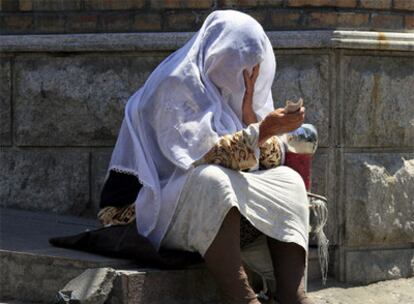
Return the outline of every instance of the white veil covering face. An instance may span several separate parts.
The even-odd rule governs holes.
[[[260,71],[255,86],[253,101],[254,110],[259,120],[274,109],[271,92],[276,66],[275,58],[271,44],[260,24],[250,16],[234,10],[213,11],[206,19],[200,30],[181,48],[170,55],[154,70],[145,83],[127,102],[124,118],[110,164],[109,169],[136,175],[143,185],[135,202],[138,233],[147,237],[158,248],[170,222],[179,198],[180,193],[193,162],[201,158],[218,140],[220,136],[233,133],[243,128],[242,117],[242,102],[245,90],[243,68],[251,71],[254,65],[260,62]]]

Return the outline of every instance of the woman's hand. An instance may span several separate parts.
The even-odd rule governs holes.
[[[301,107],[299,110],[293,113],[286,113],[285,108],[279,108],[269,113],[260,124],[259,142],[259,146],[263,144],[266,140],[272,136],[290,132],[300,127],[304,121],[305,113],[305,108]]]
[[[247,125],[257,122],[257,117],[253,110],[253,100],[254,88],[256,80],[259,74],[260,65],[258,64],[253,67],[252,73],[250,76],[246,68],[243,70],[243,74],[245,86],[245,92],[243,100],[242,108],[243,122]]]

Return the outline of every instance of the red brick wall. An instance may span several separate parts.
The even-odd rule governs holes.
[[[2,34],[53,33],[123,32],[158,31],[194,31],[198,29],[207,15],[215,9],[223,9],[234,8],[250,14],[260,22],[266,30],[339,29],[375,30],[384,31],[414,31],[413,19],[414,11],[414,0],[198,0],[83,0],[0,0],[0,26]]]

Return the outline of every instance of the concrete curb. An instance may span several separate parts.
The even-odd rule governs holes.
[[[172,51],[177,49],[193,36],[195,32],[164,32],[158,33],[109,33],[87,34],[54,34],[32,35],[6,35],[0,36],[0,52],[92,52],[96,51],[103,52],[128,51]],[[377,32],[355,31],[327,30],[317,31],[270,31],[266,33],[275,49],[296,49],[319,48],[352,49],[388,50],[399,51],[414,51],[414,33]]]

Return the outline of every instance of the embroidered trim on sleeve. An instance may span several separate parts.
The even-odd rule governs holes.
[[[135,204],[131,204],[123,207],[106,207],[100,210],[97,216],[101,224],[105,226],[120,225],[125,225],[131,223],[135,218]]]
[[[257,167],[258,163],[258,158],[256,155],[255,150],[257,146],[258,136],[258,132],[255,130],[259,128],[255,123],[245,129],[237,132],[235,134],[222,136],[216,144],[206,153],[202,159],[194,163],[195,166],[203,164],[215,164],[236,170],[248,170]]]
[[[262,145],[260,147],[260,158],[259,160],[261,169],[268,169],[276,167],[282,164],[282,150],[280,145],[280,141],[278,140],[276,136],[272,136]]]

